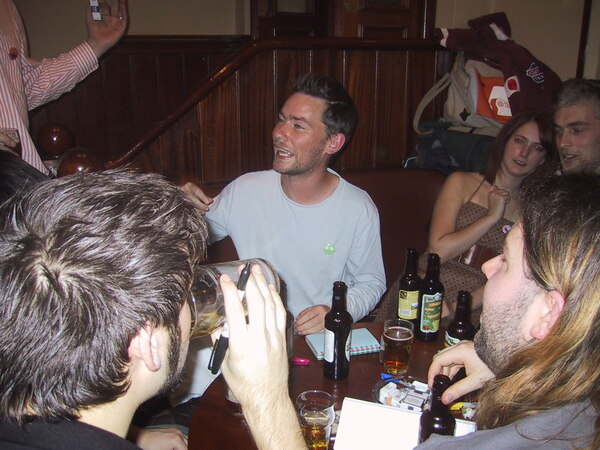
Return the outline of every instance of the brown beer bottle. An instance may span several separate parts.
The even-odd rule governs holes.
[[[418,274],[417,268],[418,260],[418,253],[416,249],[412,248],[407,248],[406,255],[405,270],[399,281],[398,310],[398,317],[402,319],[409,320],[417,327],[417,315],[419,296],[419,291],[421,284],[421,279]]]
[[[443,404],[441,398],[443,392],[451,383],[450,379],[446,375],[438,374],[434,378],[431,395],[431,402],[430,409],[423,412],[420,419],[420,424],[419,443],[426,441],[431,434],[450,435],[454,435],[456,420],[451,414],[448,406]]]
[[[333,285],[333,296],[331,309],[325,316],[324,323],[325,327],[324,334],[324,361],[323,372],[325,377],[335,380],[340,380],[348,377],[350,361],[351,329],[353,321],[352,317],[346,307],[346,301],[347,287],[345,283],[337,280]]]
[[[458,294],[456,306],[456,310],[453,322],[449,326],[445,335],[445,347],[449,347],[457,344],[462,340],[472,340],[475,334],[475,328],[472,324],[470,319],[471,311],[471,296],[469,292],[461,289]]]
[[[439,278],[440,259],[438,254],[434,253],[428,255],[426,275],[422,282],[419,297],[417,325],[415,328],[415,337],[420,340],[426,342],[436,341],[439,333],[439,327],[441,316],[444,287]]]

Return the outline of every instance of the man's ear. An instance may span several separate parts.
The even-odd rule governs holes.
[[[325,147],[325,153],[332,155],[341,150],[344,145],[346,141],[345,136],[341,133],[337,133],[329,138]]]
[[[149,323],[146,323],[133,338],[129,346],[128,350],[130,361],[139,360],[151,371],[158,371],[161,367],[161,360],[159,350],[160,346],[158,332],[157,328],[153,325]]]
[[[554,291],[547,291],[536,299],[532,305],[534,309],[534,321],[532,327],[531,325],[530,333],[533,338],[540,340],[545,338],[558,320],[563,310],[565,302],[565,299],[563,295],[557,291],[553,290]]]

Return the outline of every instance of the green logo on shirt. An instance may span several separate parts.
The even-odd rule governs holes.
[[[335,245],[330,243],[328,244],[326,244],[323,248],[323,250],[325,254],[330,255],[334,253],[335,251]]]

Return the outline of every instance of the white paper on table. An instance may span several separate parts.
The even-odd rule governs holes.
[[[393,448],[397,450],[412,449],[418,444],[418,436],[420,425],[420,412],[412,412],[389,406],[346,397],[343,401],[340,418],[334,445],[334,449],[339,450],[362,448],[389,448],[390,442],[394,442]],[[475,422],[456,419],[455,436],[461,436],[476,431]]]

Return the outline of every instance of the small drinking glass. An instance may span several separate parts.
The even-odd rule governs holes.
[[[310,450],[327,450],[331,434],[332,425],[335,419],[334,400],[332,396],[327,392],[316,390],[302,392],[297,398],[296,403],[297,411],[302,431],[306,444]]]
[[[384,366],[384,370],[391,375],[398,376],[407,372],[409,363],[411,349],[414,337],[414,326],[412,322],[402,319],[389,319],[384,324],[384,329],[381,341],[380,359]]]

